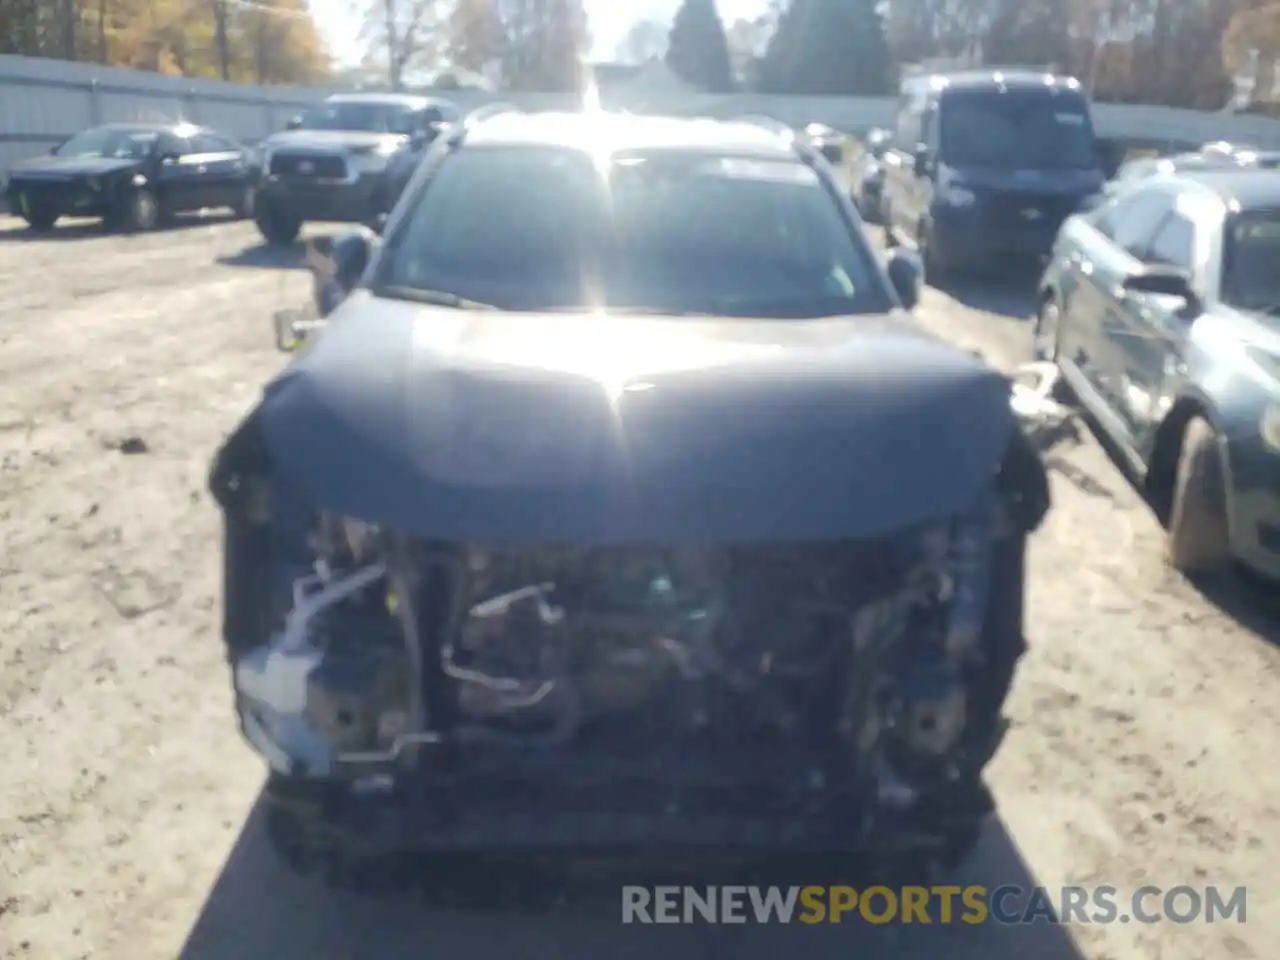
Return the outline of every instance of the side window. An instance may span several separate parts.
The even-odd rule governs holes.
[[[226,153],[239,152],[240,148],[237,144],[227,138],[212,133],[203,133],[193,138],[194,148],[198,153]]]
[[[1195,224],[1183,215],[1175,213],[1166,219],[1150,243],[1148,255],[1145,259],[1149,262],[1177,267],[1190,271],[1194,269],[1195,257]]]
[[[162,132],[159,136],[157,142],[157,151],[163,156],[183,157],[194,152],[191,141],[167,132]]]
[[[1124,195],[1105,210],[1095,225],[1118,246],[1131,256],[1143,260],[1155,233],[1172,209],[1173,203],[1172,197],[1163,190],[1149,190],[1140,188],[1137,192]]]

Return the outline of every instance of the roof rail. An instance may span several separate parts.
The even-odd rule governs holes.
[[[483,105],[471,111],[458,120],[449,125],[445,132],[446,142],[451,148],[459,145],[469,130],[473,129],[485,120],[496,115],[515,112],[524,112],[517,106],[507,102],[496,102]]]
[[[768,130],[789,140],[795,139],[795,132],[790,126],[775,118],[763,115],[748,114],[734,117],[731,122],[751,124]]]
[[[902,65],[900,72],[903,78],[961,73],[1006,73],[1013,72],[1044,73],[1056,75],[1062,72],[1061,65],[1055,63],[1043,64],[1005,64],[973,63],[962,60],[948,61],[944,59]]]
[[[463,119],[463,124],[469,127],[474,126],[494,116],[507,113],[516,113],[523,112],[517,105],[507,102],[496,102],[483,105],[469,112]]]

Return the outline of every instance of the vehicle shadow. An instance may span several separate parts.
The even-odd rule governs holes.
[[[18,218],[0,215],[0,242],[57,242],[132,236],[145,236],[147,233],[131,234],[109,228],[102,220],[71,219],[61,221],[48,231],[37,231]],[[161,233],[188,230],[199,227],[236,223],[241,221],[231,213],[211,212],[204,213],[178,214],[170,221],[159,226],[149,233]]]
[[[1017,320],[1031,320],[1036,308],[1036,292],[1040,274],[1036,267],[1012,264],[1007,268],[978,277],[956,279],[941,285],[939,289],[957,302],[974,310],[990,313]]]
[[[1249,571],[1237,570],[1233,576],[1227,579],[1212,581],[1193,581],[1192,585],[1206,600],[1270,645],[1280,647],[1280,585],[1266,581]]]
[[[225,266],[271,269],[307,269],[306,254],[307,247],[305,240],[300,239],[290,244],[262,244],[246,248],[234,254],[219,256],[216,262]]]
[[[760,924],[752,920],[736,926],[706,924],[622,925],[620,886],[647,881],[614,866],[612,882],[597,876],[564,884],[555,903],[536,909],[518,909],[494,893],[506,873],[490,867],[478,897],[463,896],[466,906],[444,906],[436,895],[419,890],[378,895],[339,894],[288,872],[273,856],[263,836],[263,803],[258,802],[180,954],[179,960],[239,960],[248,957],[306,960],[320,956],[362,960],[408,960],[428,956],[564,959],[608,956],[613,960],[649,960],[659,954],[668,960],[728,956],[747,960],[773,958],[785,952],[815,959],[857,956],[866,960],[1012,960],[1027,956],[1042,960],[1083,960],[1063,926],[1043,919],[1022,925],[942,923],[936,904],[932,923],[873,925],[850,915],[837,924]],[[1003,826],[994,820],[968,863],[935,882],[994,887],[1012,885],[1028,890],[1036,883]],[[684,881],[699,886],[717,883],[858,883],[853,879],[744,877],[701,873]],[[458,888],[457,876],[428,878],[427,888]]]
[[[1280,647],[1280,589],[1275,582],[1268,581],[1250,571],[1238,568],[1227,578],[1189,578],[1189,583],[1206,601],[1268,644]],[[1141,498],[1161,527],[1168,528],[1168,511],[1153,499],[1142,480],[1132,470],[1127,459],[1096,419],[1077,404],[1075,409],[1114,467]]]

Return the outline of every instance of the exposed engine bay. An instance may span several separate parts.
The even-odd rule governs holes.
[[[583,804],[669,815],[699,805],[792,823],[819,810],[907,806],[926,795],[976,781],[1003,734],[1000,710],[1021,650],[1022,546],[1046,507],[1009,478],[1018,468],[1012,459],[984,496],[965,512],[872,540],[693,547],[508,547],[423,541],[305,508],[296,492],[226,456],[221,491],[227,522],[226,636],[244,734],[281,777],[387,791],[424,773],[457,784],[471,771],[492,773],[477,794],[486,803],[528,805],[520,784],[544,770],[543,798],[556,798],[572,814],[573,777],[593,771],[595,786]],[[1023,444],[1030,469],[1038,466],[1033,449]]]

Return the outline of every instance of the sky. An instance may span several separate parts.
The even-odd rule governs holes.
[[[635,20],[649,17],[669,22],[681,0],[584,0],[590,21],[594,47],[591,53],[592,60],[612,59],[617,46]],[[310,6],[336,60],[344,66],[358,62],[363,52],[357,39],[361,19],[357,11],[365,4],[352,0],[310,0]],[[717,0],[720,15],[727,25],[739,18],[754,18],[766,9],[768,0]]]

